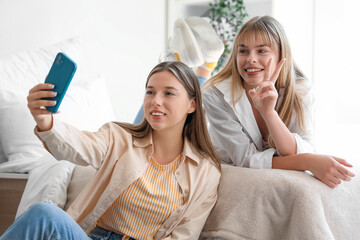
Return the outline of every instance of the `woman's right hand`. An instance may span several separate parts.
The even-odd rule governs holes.
[[[40,131],[46,131],[51,129],[53,123],[52,113],[48,111],[45,107],[48,106],[54,106],[56,103],[56,101],[41,99],[43,98],[56,97],[56,92],[48,90],[54,89],[54,85],[50,84],[41,83],[30,89],[28,97],[27,96],[28,105],[27,105],[34,119],[35,120]]]
[[[317,178],[330,187],[333,188],[340,184],[343,181],[350,181],[352,177],[356,175],[345,167],[353,167],[345,160],[337,157],[326,155],[314,154],[310,154],[308,160],[309,171],[311,171],[314,175]]]

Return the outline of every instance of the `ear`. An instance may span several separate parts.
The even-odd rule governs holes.
[[[194,99],[191,99],[190,106],[190,108],[189,108],[187,113],[189,114],[194,112],[196,109],[196,103]]]

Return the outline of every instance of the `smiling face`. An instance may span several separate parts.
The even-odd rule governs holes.
[[[260,37],[248,37],[238,43],[236,59],[237,61],[237,68],[239,73],[244,81],[244,88],[247,90],[257,87],[264,79],[265,75],[265,70],[270,59],[272,59],[270,67],[270,77],[275,69],[276,65],[279,61],[279,51],[273,46],[272,46]]]
[[[144,100],[144,110],[146,119],[151,126],[153,130],[158,132],[168,130],[182,133],[182,132],[187,115],[195,111],[196,105],[194,100],[189,98],[189,96],[185,88],[175,76],[169,71],[155,72],[149,79],[146,88],[146,94]]]

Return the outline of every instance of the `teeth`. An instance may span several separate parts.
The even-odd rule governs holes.
[[[166,114],[162,113],[154,112],[155,113],[151,113],[152,115],[159,116],[164,116]]]
[[[247,72],[256,72],[261,71],[261,69],[246,69]]]

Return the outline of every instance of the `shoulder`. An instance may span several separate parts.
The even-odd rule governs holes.
[[[207,177],[209,182],[216,182],[220,181],[221,171],[216,167],[211,158],[207,157],[201,157],[199,161],[199,165],[200,173]]]
[[[189,161],[187,162],[192,163],[189,167],[194,169],[194,171],[198,172],[198,173],[207,175],[212,176],[216,179],[216,176],[220,177],[220,172],[215,165],[210,157],[205,157],[200,155],[195,149],[195,148],[191,142],[186,138],[185,142],[184,143],[184,153],[188,159]]]
[[[99,130],[98,133],[107,135],[115,140],[128,141],[133,141],[133,138],[131,134],[122,127],[116,122],[107,122],[109,123],[105,123]]]

